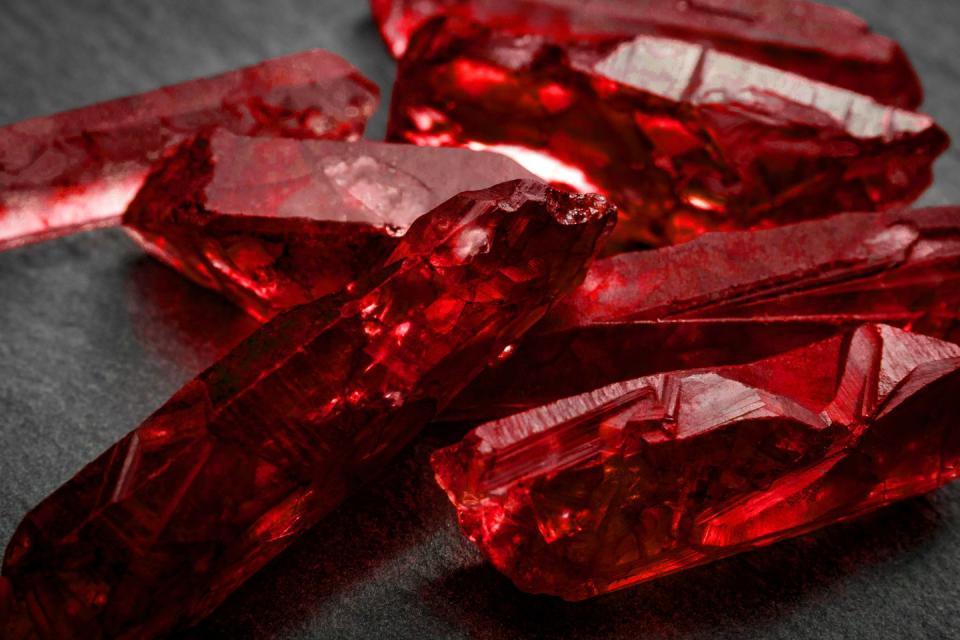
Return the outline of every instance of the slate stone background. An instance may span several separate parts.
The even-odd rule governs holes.
[[[210,620],[184,637],[239,640],[277,638],[705,638],[960,638],[960,485],[894,506],[861,520],[578,605],[521,594],[487,565],[455,529],[451,509],[424,469],[428,450],[452,437],[436,427],[376,484],[340,509],[226,602]],[[105,230],[0,254],[0,544],[5,544],[24,512],[159,406],[174,391],[254,325],[233,307],[145,258],[120,231]],[[309,47],[324,47],[346,56],[389,95],[394,69],[361,0],[0,0],[0,124],[145,90]],[[955,0],[842,0],[882,32],[900,39],[917,65],[928,91],[926,107],[955,137],[960,137],[960,4]],[[937,183],[923,201],[929,204],[960,203],[960,153],[954,148],[939,162]],[[384,135],[384,107],[370,126],[371,138]]]

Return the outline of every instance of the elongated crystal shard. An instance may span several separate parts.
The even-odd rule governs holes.
[[[880,322],[960,343],[960,208],[935,208],[877,214],[845,214],[765,231],[707,234],[692,242],[655,251],[627,253],[593,263],[584,284],[565,300],[503,360],[475,380],[446,412],[450,418],[478,420],[514,413],[619,381],[665,371],[746,363],[822,340],[861,322]]]
[[[416,218],[459,193],[485,188],[514,179],[535,179],[533,175],[503,155],[457,149],[432,149],[361,141],[342,142],[239,137],[222,131],[209,138],[204,135],[182,147],[155,171],[126,212],[123,223],[146,250],[198,283],[223,293],[258,319],[267,320],[277,312],[334,293],[384,260]]]
[[[339,502],[353,488],[369,479],[486,364],[537,321],[556,297],[576,286],[616,214],[601,197],[559,193],[538,182],[517,181],[456,197],[415,222],[381,269],[336,295],[282,313],[180,391],[157,412],[28,514],[7,548],[0,585],[0,615],[5,612],[6,638],[150,638],[197,621]]]
[[[402,61],[391,107],[390,138],[428,146],[460,146],[495,150],[511,155],[543,179],[605,194],[621,207],[622,218],[614,234],[614,248],[685,241],[705,231],[765,227],[847,211],[873,211],[899,207],[916,199],[931,182],[933,161],[949,145],[946,133],[928,116],[881,105],[868,97],[694,43],[654,36],[619,38],[588,43],[555,41],[543,36],[522,36],[455,19],[435,19],[424,25]]]
[[[326,51],[315,50],[275,59],[217,76],[187,82],[46,117],[37,118],[0,128],[0,249],[54,237],[82,229],[115,224],[147,176],[151,166],[169,149],[200,132],[217,126],[244,135],[302,138],[353,139],[360,136],[379,99],[379,90],[343,59]]]
[[[920,105],[923,93],[918,76],[897,42],[872,32],[864,21],[847,11],[804,0],[699,0],[691,3],[674,0],[605,0],[586,2],[579,0],[370,0],[375,18],[392,53],[399,58],[403,55],[415,30],[431,17],[439,14],[454,15],[519,34],[541,34],[564,40],[590,41],[612,36],[653,35],[706,44],[722,51],[874,97],[880,102],[911,109]]]
[[[954,480],[960,471],[960,346],[880,325],[865,325],[855,331],[771,359],[737,367],[666,373],[619,383],[478,427],[460,443],[433,455],[437,478],[455,505],[462,528],[492,562],[522,589],[579,600],[699,565],[859,515],[906,497],[926,492]]]

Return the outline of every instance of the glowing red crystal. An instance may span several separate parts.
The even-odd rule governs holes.
[[[0,249],[53,237],[81,229],[116,223],[144,180],[152,164],[163,156],[165,150],[210,127],[221,127],[238,134],[307,138],[351,139],[359,137],[378,102],[379,90],[344,60],[331,53],[316,50],[279,58],[210,78],[194,80],[145,93],[0,128]]]
[[[348,143],[239,137],[223,132],[188,143],[155,171],[126,212],[124,223],[146,250],[202,285],[225,294],[257,318],[267,320],[277,312],[337,291],[383,260],[416,218],[461,192],[484,188],[514,179],[536,178],[503,155],[458,149],[433,149],[359,141]]]
[[[465,146],[506,152],[546,180],[606,194],[620,206],[623,217],[614,234],[615,246],[685,241],[705,231],[768,226],[841,212],[883,210],[914,201],[930,183],[932,162],[948,145],[948,136],[927,116],[881,105],[867,97],[692,43],[650,36],[585,43],[561,43],[542,36],[520,36],[455,19],[434,19],[421,27],[401,64],[391,107],[390,138],[430,146]]]
[[[524,590],[576,600],[611,591],[819,528],[946,484],[960,474],[960,346],[880,325],[865,325],[853,332],[772,359],[737,367],[666,373],[619,383],[478,427],[459,444],[433,455],[437,478],[455,505],[464,531],[496,566]]]
[[[895,41],[872,32],[863,20],[846,11],[804,0],[701,0],[682,2],[675,0],[602,0],[585,3],[581,0],[370,0],[374,15],[392,53],[401,58],[414,31],[432,16],[439,14],[454,15],[512,31],[519,35],[538,33],[582,42],[612,36],[655,35],[701,43],[735,55],[869,95],[882,102],[911,109],[920,105],[923,94],[920,81],[903,51]]]
[[[624,254],[594,262],[583,285],[554,309],[549,316],[517,345],[511,357],[499,362],[471,384],[446,412],[448,418],[476,420],[507,415],[616,382],[665,371],[729,365],[753,361],[831,337],[849,326],[864,322],[883,322],[960,343],[960,207],[872,214],[849,214],[762,231],[707,234],[692,242],[659,250]]]
[[[380,270],[350,287],[352,294],[326,298],[281,314],[183,389],[141,425],[28,514],[7,549],[3,570],[8,638],[151,637],[195,622],[383,465],[481,369],[539,318],[556,297],[576,286],[603,235],[614,223],[613,209],[600,197],[558,193],[538,182],[518,181],[455,197],[416,222]]]

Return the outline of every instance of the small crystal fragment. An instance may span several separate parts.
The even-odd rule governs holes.
[[[151,638],[194,623],[337,504],[353,488],[371,478],[464,385],[544,314],[555,298],[575,287],[616,215],[603,198],[556,192],[540,182],[517,181],[458,196],[416,221],[383,266],[353,286],[354,293],[328,297],[282,313],[180,391],[151,417],[28,514],[7,548],[0,585],[0,612],[7,612],[5,640],[33,637],[19,625],[31,625],[36,636],[49,639],[86,638]]]
[[[379,100],[379,89],[340,57],[325,51],[315,50],[275,59],[210,78],[194,80],[133,96],[17,123],[0,129],[0,249],[51,238],[82,229],[115,224],[143,182],[152,164],[164,156],[165,151],[202,131],[218,127],[243,135],[301,138],[358,139]]]
[[[397,59],[405,52],[413,32],[429,18],[439,14],[454,15],[518,34],[543,34],[558,40],[590,41],[612,36],[653,35],[700,43],[734,55],[868,95],[884,103],[911,109],[918,107],[924,97],[920,81],[901,47],[895,41],[872,32],[863,20],[846,11],[804,0],[698,0],[694,3],[675,0],[605,0],[586,2],[579,0],[371,0],[372,10],[387,44]]]
[[[707,234],[692,242],[659,250],[624,254],[594,262],[583,285],[563,301],[515,349],[513,353],[477,378],[447,411],[447,418],[477,420],[507,415],[619,381],[665,371],[746,363],[831,337],[850,326],[864,322],[880,322],[960,343],[960,207],[868,214],[848,214],[762,231]]]
[[[933,160],[949,145],[946,133],[928,116],[881,105],[870,98],[690,42],[651,36],[565,43],[538,36],[521,36],[454,19],[433,19],[420,29],[401,64],[391,106],[390,139],[428,146],[462,146],[495,150],[511,155],[544,180],[604,194],[620,206],[622,216],[611,249],[686,241],[705,231],[763,227],[848,211],[885,210],[912,202],[931,184]]]
[[[536,178],[503,155],[458,149],[433,149],[359,141],[341,142],[238,137],[224,132],[187,143],[155,170],[124,216],[124,224],[147,251],[200,284],[223,293],[254,316],[264,321],[280,311],[338,291],[384,259],[416,218],[459,193],[484,188],[514,179]]]
[[[524,590],[580,600],[699,565],[857,516],[903,498],[929,491],[954,480],[960,471],[960,346],[881,325],[864,325],[854,331],[763,361],[735,367],[665,373],[618,383],[478,427],[459,444],[433,454],[436,477],[456,507],[461,526],[494,565]]]

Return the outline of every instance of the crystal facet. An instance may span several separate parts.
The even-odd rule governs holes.
[[[281,314],[180,391],[157,412],[27,515],[7,549],[0,588],[0,612],[7,610],[7,638],[152,637],[195,622],[383,465],[467,382],[542,316],[554,299],[576,285],[616,215],[601,197],[559,193],[538,182],[517,181],[453,198],[416,222],[381,268],[346,291]]]
[[[675,0],[602,0],[585,3],[581,0],[371,0],[374,15],[391,51],[399,58],[405,52],[413,32],[430,17],[441,13],[462,17],[522,35],[539,33],[558,39],[595,40],[611,36],[654,35],[701,43],[728,53],[871,96],[884,103],[911,109],[920,105],[923,93],[920,81],[900,46],[895,41],[872,32],[864,21],[849,12],[804,0],[698,0],[692,3]]]
[[[379,89],[341,58],[328,52],[315,50],[276,59],[214,77],[190,81],[142,94],[14,124],[0,129],[0,249],[117,222],[153,165],[167,150],[199,132],[217,126],[238,134],[306,138],[353,139],[360,136],[379,99]]]
[[[448,17],[430,21],[419,30],[401,64],[391,106],[390,138],[428,146],[461,146],[496,150],[512,156],[549,182],[566,183],[579,190],[603,192],[620,206],[622,218],[614,234],[614,250],[638,243],[662,244],[688,240],[704,231],[762,227],[847,211],[879,211],[913,202],[931,182],[933,160],[949,145],[946,133],[928,116],[881,105],[867,97],[693,43],[650,36],[585,43],[560,43],[541,36],[520,36]]]
[[[875,214],[849,214],[762,231],[707,234],[687,244],[651,251],[624,254],[594,262],[583,285],[561,303],[514,350],[512,356],[496,364],[471,384],[447,411],[447,418],[475,420],[503,416],[616,382],[665,371],[745,363],[825,339],[859,322],[880,322],[960,343],[960,208],[935,208]]]
[[[956,478],[960,469],[960,346],[881,325],[864,325],[854,331],[771,359],[737,367],[668,373],[622,382],[478,427],[459,444],[434,454],[436,476],[456,507],[462,528],[494,564],[524,590],[579,600],[721,558],[859,515],[903,498],[932,490]]]
[[[335,292],[383,260],[416,218],[461,192],[485,188],[514,179],[536,178],[503,155],[459,149],[434,149],[380,143],[313,141],[241,137],[219,132],[208,139],[205,135],[183,146],[153,173],[124,216],[124,224],[149,252],[202,285],[225,294],[262,321],[283,310]]]

